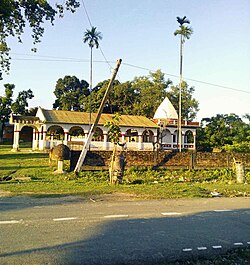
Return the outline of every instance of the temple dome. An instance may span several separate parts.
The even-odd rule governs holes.
[[[154,115],[153,119],[178,119],[178,115],[174,107],[168,98],[169,97],[166,97],[157,109]]]

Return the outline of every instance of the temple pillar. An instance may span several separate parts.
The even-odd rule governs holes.
[[[37,130],[35,129],[33,129],[33,137],[32,146],[32,150],[37,150],[38,148],[38,137]]]
[[[193,132],[193,149],[196,150],[196,132]]]
[[[63,144],[66,145],[68,144],[69,135],[69,131],[65,129],[64,130],[64,139]]]
[[[14,130],[13,143],[13,147],[12,151],[18,151],[19,149],[19,145],[20,131],[21,131],[20,128],[20,124],[18,123],[16,124],[14,124]]]
[[[138,150],[142,150],[143,149],[142,138],[142,134],[140,133],[138,133]]]
[[[108,136],[107,138],[107,132],[103,132],[103,150],[108,150],[108,144],[107,140]]]

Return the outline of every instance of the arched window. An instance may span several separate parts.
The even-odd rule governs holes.
[[[188,130],[188,132],[187,130],[185,134],[184,141],[186,143],[193,143],[194,141],[194,137],[192,131]]]
[[[163,129],[160,135],[161,139],[161,141],[163,144],[168,143],[172,143],[172,140],[170,131],[167,129]]]
[[[93,141],[103,141],[104,140],[103,131],[101,128],[97,127],[95,130],[92,140]]]
[[[127,130],[125,134],[125,138],[126,142],[138,142],[138,131],[134,129],[131,129]]]
[[[60,126],[54,125],[50,127],[49,127],[47,131],[47,135],[46,135],[48,139],[51,139],[52,136],[54,140],[64,140],[64,131],[62,127]]]
[[[79,126],[74,126],[70,128],[69,133],[71,136],[79,138],[84,138],[84,130]]]
[[[141,141],[146,142],[153,142],[154,140],[154,135],[152,131],[150,130],[145,130],[142,135],[142,139],[144,139]]]

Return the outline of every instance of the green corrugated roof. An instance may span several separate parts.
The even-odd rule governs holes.
[[[47,123],[74,124],[89,124],[89,113],[85,112],[68,111],[58,110],[47,110],[43,109],[43,113]],[[142,116],[125,115],[121,115],[120,122],[119,121],[120,126],[133,127],[141,127],[154,128],[158,128],[158,126],[152,121],[146,117]],[[98,125],[104,125],[105,122],[108,121],[112,120],[113,114],[102,114],[100,120],[99,119]],[[97,114],[92,112],[91,116],[93,117],[91,119],[93,123],[95,119]]]

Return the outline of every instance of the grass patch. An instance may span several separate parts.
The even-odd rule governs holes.
[[[226,197],[243,196],[250,196],[250,185],[238,184],[235,181],[236,178],[233,171],[229,169],[209,170],[168,170],[164,169],[152,170],[149,168],[130,168],[126,170],[123,184],[115,186],[109,185],[109,177],[107,171],[83,171],[77,176],[72,172],[62,175],[56,175],[52,173],[57,169],[55,163],[49,165],[48,154],[31,152],[25,149],[20,152],[15,153],[10,151],[11,146],[0,146],[0,192],[5,191],[10,192],[14,195],[26,194],[32,196],[49,196],[72,195],[79,195],[88,196],[118,192],[133,194],[139,197],[153,199],[182,198],[207,197],[212,197],[211,192],[215,191]],[[250,171],[246,172],[247,181],[250,182]],[[65,161],[65,169],[69,170],[69,162]]]

